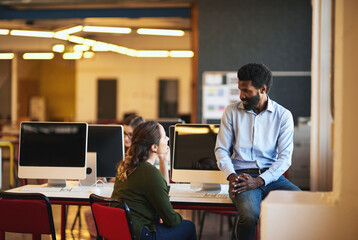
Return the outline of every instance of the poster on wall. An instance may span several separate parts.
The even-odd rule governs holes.
[[[202,117],[202,123],[219,123],[222,115],[227,105],[237,101],[239,96],[238,81],[236,74],[236,72],[214,72],[208,71],[203,73],[203,81],[202,108],[203,112]]]

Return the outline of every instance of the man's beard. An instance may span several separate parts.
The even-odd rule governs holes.
[[[246,101],[248,103],[243,103],[244,108],[247,110],[252,110],[256,108],[260,101],[260,96],[258,92],[256,96],[253,96],[255,97],[241,99],[242,101]]]

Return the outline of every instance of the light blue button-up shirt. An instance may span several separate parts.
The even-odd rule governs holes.
[[[270,168],[259,176],[265,181],[265,185],[277,180],[290,166],[293,148],[293,139],[294,127],[293,118],[291,112],[275,102],[268,98],[267,109],[257,114],[252,110],[245,110],[242,102],[235,103],[228,106],[225,110],[222,117],[215,148],[215,153],[219,169],[224,172],[226,177],[235,172],[235,170],[255,168]]]

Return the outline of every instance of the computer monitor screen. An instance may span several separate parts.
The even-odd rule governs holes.
[[[59,180],[58,184],[61,185],[65,184],[65,179],[84,179],[86,175],[87,133],[87,123],[76,123],[36,122],[22,122],[20,132],[20,142],[18,170],[18,175],[20,178],[39,179],[49,179],[49,183],[56,185],[56,180]]]
[[[182,124],[186,123],[181,119],[179,118],[160,118],[155,120],[156,121],[162,125],[165,131],[167,136],[169,137],[169,130],[170,126],[178,124]]]
[[[172,170],[172,181],[177,182],[204,183],[204,184],[211,183],[215,184],[222,183],[228,183],[223,173],[218,169],[214,152],[217,134],[219,129],[219,125],[209,124],[176,124],[174,132],[173,159]]]
[[[123,125],[107,125],[103,124],[93,125],[90,124],[88,127],[88,152],[97,152],[97,177],[115,177],[117,170],[118,164],[123,160],[124,156]]]

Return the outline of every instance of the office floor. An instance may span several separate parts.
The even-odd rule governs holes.
[[[84,213],[91,208],[88,206],[81,206],[81,228],[77,220],[76,224],[71,232],[72,226],[77,213],[78,207],[76,206],[70,206],[68,212],[66,232],[66,239],[84,240],[95,239],[90,237]],[[207,214],[205,221],[202,237],[201,240],[224,240],[231,239],[231,231],[228,230],[228,218],[226,217],[223,218],[223,234],[224,235],[220,236],[220,226],[221,216],[216,214]],[[9,189],[9,162],[5,159],[2,166],[2,190]],[[60,212],[61,208],[57,204],[52,206],[53,211],[55,226],[57,235],[57,239],[60,239],[60,227],[61,221],[60,216],[61,216]],[[195,223],[198,234],[199,232],[199,228],[198,213],[196,210],[195,212],[188,210],[178,210],[186,219],[193,220]],[[33,238],[30,235],[22,234],[6,233],[6,240],[29,240]],[[50,237],[44,235],[41,239],[50,239]]]

